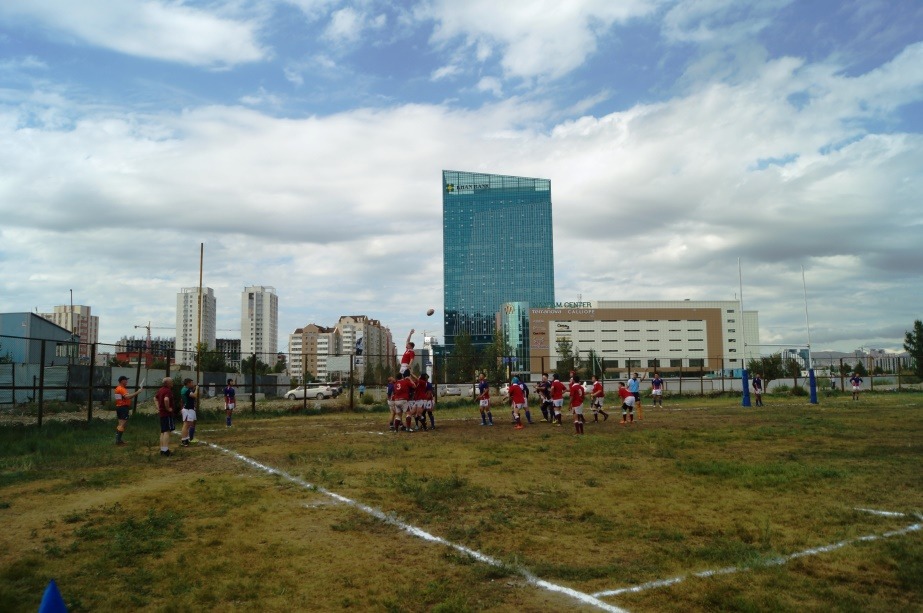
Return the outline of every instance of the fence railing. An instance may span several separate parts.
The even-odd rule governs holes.
[[[119,376],[127,376],[132,391],[143,385],[145,389],[133,403],[150,401],[165,376],[180,383],[188,377],[201,387],[200,400],[222,396],[227,380],[233,379],[240,408],[248,402],[254,412],[258,398],[282,398],[295,386],[321,379],[346,392],[351,409],[358,398],[356,392],[363,388],[379,401],[384,399],[384,387],[398,369],[395,355],[355,354],[305,355],[294,353],[254,354],[243,356],[233,351],[204,350],[185,355],[168,346],[126,348],[118,345],[98,343],[82,345],[66,340],[0,336],[0,406],[37,405],[40,426],[45,402],[86,403],[87,419],[92,419],[94,406],[111,402]],[[553,355],[531,362],[512,356],[496,356],[475,352],[452,355],[419,350],[410,370],[416,374],[428,373],[439,395],[440,386],[460,387],[466,396],[482,372],[493,386],[499,386],[515,375],[526,381],[538,381],[543,373],[556,372],[566,380],[574,370],[584,381],[595,375],[613,390],[615,381],[627,379],[634,372],[641,373],[641,389],[647,389],[650,374],[657,371],[666,382],[667,393],[698,394],[740,391],[739,370],[725,367],[741,364],[736,358],[725,356],[675,358],[666,364],[655,358],[632,357],[599,359],[577,355]],[[821,390],[848,389],[851,372],[867,370],[862,356],[857,362],[845,357],[813,361]],[[863,389],[903,388],[906,377],[900,370],[910,365],[897,362],[898,371],[863,375]],[[804,377],[771,380],[768,391],[783,385],[808,385]],[[305,406],[314,399],[303,393],[299,398]],[[189,363],[177,363],[177,356]]]

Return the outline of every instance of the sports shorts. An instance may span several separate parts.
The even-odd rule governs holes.
[[[197,415],[195,409],[182,409],[182,418],[185,423],[187,421],[192,422],[197,420]]]
[[[394,405],[394,409],[396,413],[402,413],[408,409],[408,400],[393,400]]]
[[[553,399],[552,403],[555,409],[559,409],[563,407],[563,399]]]
[[[175,427],[174,422],[172,416],[160,416],[160,429],[161,433],[163,433],[175,431]]]
[[[573,406],[571,407],[572,411],[575,415],[582,415],[583,413],[583,409],[582,405],[578,405],[580,406]]]
[[[852,388],[852,391],[856,392],[860,391],[860,386],[856,385],[855,384]]]
[[[485,399],[481,399],[479,402],[479,406],[482,408],[486,408],[485,409],[489,407],[489,400]]]
[[[433,406],[433,401],[431,400],[427,400],[423,402],[423,408],[426,410],[432,410]]]
[[[653,396],[659,396],[663,394],[663,390],[661,389],[653,389],[651,393],[652,393]]]
[[[599,397],[595,397],[597,398],[594,398],[592,404],[593,408],[602,408],[603,406],[603,399]]]
[[[632,392],[632,394],[635,400],[640,400],[640,392]]]
[[[232,402],[228,403],[226,403],[226,410],[234,410],[236,407],[236,403]]]
[[[121,420],[125,420],[129,419],[130,411],[129,407],[116,407],[116,413],[117,419]]]
[[[635,399],[632,395],[623,399],[623,403],[622,407],[625,408],[633,408],[635,404]]]

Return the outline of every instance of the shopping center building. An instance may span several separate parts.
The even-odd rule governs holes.
[[[550,308],[530,308],[528,326],[530,372],[554,372],[563,344],[579,358],[595,357],[601,372],[614,373],[659,371],[665,373],[684,371],[713,372],[738,370],[745,365],[745,352],[751,358],[759,355],[759,327],[757,311],[741,311],[739,301],[600,301],[559,303]]]

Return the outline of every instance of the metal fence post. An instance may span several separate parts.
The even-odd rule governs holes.
[[[41,340],[39,372],[39,384],[37,397],[38,399],[38,415],[37,424],[40,429],[42,425],[43,415],[44,381],[46,346],[46,340]]]
[[[97,343],[92,343],[90,349],[90,356],[89,375],[87,391],[87,418],[88,424],[92,419],[93,386],[95,374],[95,370],[97,347]]]

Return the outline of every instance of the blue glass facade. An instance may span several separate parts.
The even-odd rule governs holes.
[[[443,217],[445,344],[450,351],[459,332],[466,331],[476,346],[491,344],[497,324],[497,315],[505,303],[516,302],[544,305],[554,303],[554,279],[551,194],[550,180],[456,171],[443,171]]]

